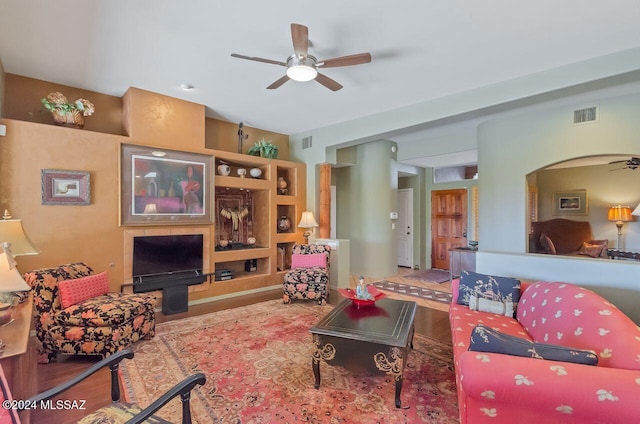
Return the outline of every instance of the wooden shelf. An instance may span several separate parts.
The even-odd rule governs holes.
[[[231,250],[223,251],[216,251],[214,257],[214,263],[228,262],[233,261],[243,261],[249,259],[265,258],[271,256],[272,250],[268,248],[264,248],[256,247],[258,248],[242,249]]]
[[[276,236],[276,243],[290,243],[299,242],[300,238],[299,234],[295,232],[284,232],[282,233],[277,233]]]
[[[296,196],[286,195],[277,195],[276,198],[276,204],[281,205],[294,205],[296,204],[298,200]]]
[[[269,273],[251,272],[241,271],[243,272],[237,272],[234,274],[234,278],[227,280],[214,281],[213,284],[240,282],[245,283],[248,279],[255,278],[262,278],[269,275]]]
[[[272,184],[270,181],[263,179],[256,179],[249,177],[242,178],[238,177],[215,175],[215,186],[218,187],[241,188],[253,190],[268,190],[272,188]]]

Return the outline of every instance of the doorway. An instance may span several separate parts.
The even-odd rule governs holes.
[[[398,209],[397,232],[398,257],[397,262],[398,266],[411,268],[413,265],[413,188],[398,189]]]
[[[449,250],[453,248],[467,246],[467,189],[453,189],[451,190],[442,190],[432,191],[431,198],[431,220],[432,242],[432,267],[442,269],[448,270],[450,262],[449,254]]]

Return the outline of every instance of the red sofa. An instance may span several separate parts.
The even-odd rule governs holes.
[[[551,282],[522,283],[516,318],[471,310],[465,306],[456,304],[459,280],[454,280],[452,286],[454,297],[449,313],[452,332],[456,376],[461,423],[539,423],[632,423],[640,419],[640,328],[612,304],[593,292],[572,284]],[[471,332],[479,323],[506,334],[537,342],[593,351],[598,357],[598,365],[594,366],[469,350]]]

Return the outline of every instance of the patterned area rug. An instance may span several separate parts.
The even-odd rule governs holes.
[[[426,282],[437,283],[441,283],[449,281],[449,271],[447,271],[436,269],[425,269],[403,276],[404,278],[421,280]]]
[[[122,377],[126,393],[130,400],[144,407],[185,376],[202,371],[207,377],[206,385],[192,392],[191,405],[194,423],[287,423],[298,422],[329,423],[458,423],[457,400],[451,346],[416,334],[414,338],[414,347],[407,360],[401,399],[406,408],[396,409],[394,402],[395,382],[389,376],[355,375],[342,368],[321,363],[321,389],[315,390],[311,361],[314,346],[309,328],[332,309],[303,301],[284,306],[280,299],[195,317],[158,324],[155,339],[136,343],[134,360],[122,362]],[[174,400],[157,414],[173,422],[180,422],[180,401]]]
[[[427,288],[419,287],[406,284],[383,280],[372,283],[373,285],[380,289],[415,297],[447,304],[450,304],[452,300],[452,295],[448,292],[440,291]]]

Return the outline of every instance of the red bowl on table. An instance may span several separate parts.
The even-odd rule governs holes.
[[[386,294],[378,290],[375,286],[371,285],[367,285],[366,288],[369,293],[374,299],[359,299],[355,291],[351,289],[347,289],[341,288],[338,289],[339,293],[344,297],[351,300],[353,304],[359,308],[365,306],[370,306],[374,305],[376,301],[386,296]]]

